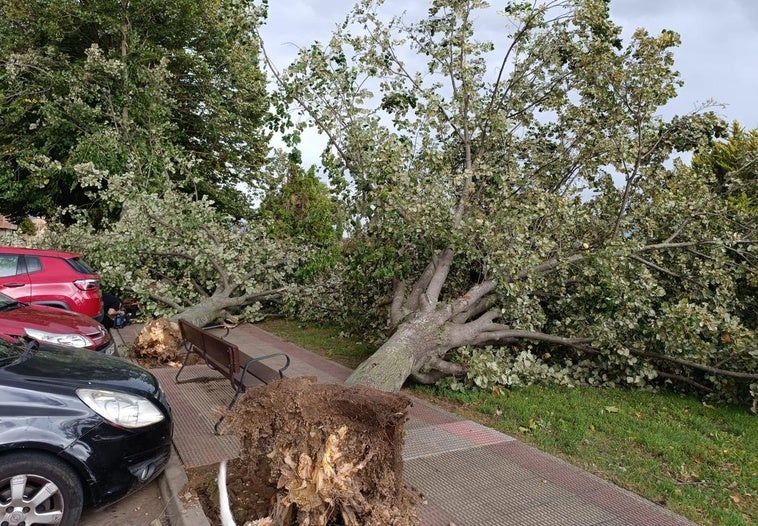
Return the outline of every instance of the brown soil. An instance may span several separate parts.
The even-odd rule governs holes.
[[[268,517],[277,525],[309,524],[313,525],[418,526],[415,495],[405,487],[402,478],[402,456],[403,427],[411,401],[407,398],[359,386],[353,387],[331,384],[319,384],[312,378],[293,378],[246,391],[228,417],[228,430],[239,436],[243,445],[240,458],[229,461],[227,469],[227,485],[231,508],[237,524]],[[206,514],[213,524],[219,524],[217,480],[218,465],[189,470],[189,489],[197,494]]]

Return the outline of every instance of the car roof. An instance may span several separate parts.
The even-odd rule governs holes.
[[[67,259],[78,258],[81,256],[79,253],[51,250],[9,246],[0,246],[0,253],[9,254],[33,255],[40,256],[58,257]]]

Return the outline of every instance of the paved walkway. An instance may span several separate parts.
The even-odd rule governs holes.
[[[424,500],[419,509],[422,526],[590,525],[619,526],[685,525],[693,523],[659,506],[560,460],[526,445],[511,437],[457,416],[417,398],[413,398],[403,452],[405,481],[423,494]],[[216,463],[222,459],[238,456],[239,444],[235,436],[214,436],[213,427],[221,409],[231,400],[232,390],[228,383],[205,365],[187,367],[181,376],[212,379],[178,384],[174,383],[175,368],[153,369],[163,386],[174,411],[175,423],[174,444],[183,465],[188,468]],[[235,343],[248,355],[257,356],[283,351],[293,360],[287,376],[316,376],[320,381],[341,383],[349,373],[349,369],[280,339],[252,325],[242,325],[232,330],[227,339]]]

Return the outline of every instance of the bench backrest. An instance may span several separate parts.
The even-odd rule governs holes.
[[[240,370],[239,348],[235,345],[203,330],[200,328],[184,320],[180,319],[179,324],[182,337],[186,343],[193,346],[204,358],[208,365],[218,371],[231,380]]]

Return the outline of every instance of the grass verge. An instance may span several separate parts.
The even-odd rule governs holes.
[[[662,505],[700,524],[713,525],[749,525],[758,523],[758,418],[743,407],[707,405],[694,398],[672,394],[610,389],[570,388],[548,385],[506,390],[460,392],[430,387],[411,388],[412,393],[442,406],[451,411],[510,435]],[[373,351],[369,345],[342,335],[335,328],[310,326],[284,320],[273,320],[258,325],[282,338],[350,367],[354,367]]]

